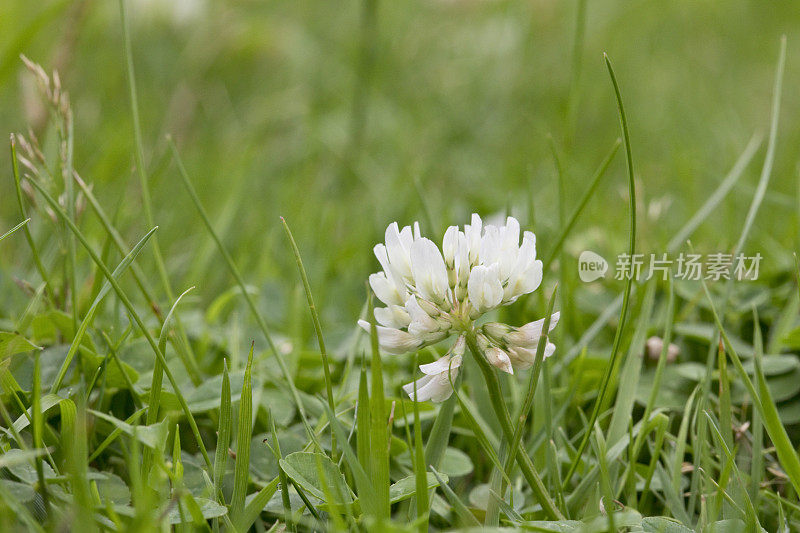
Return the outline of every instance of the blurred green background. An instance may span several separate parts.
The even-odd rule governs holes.
[[[129,8],[148,171],[160,241],[174,287],[199,286],[192,297],[207,303],[233,284],[183,189],[164,137],[173,134],[198,192],[248,281],[262,290],[262,306],[280,327],[285,306],[299,293],[297,271],[278,219],[284,215],[295,233],[326,325],[333,330],[351,327],[363,302],[365,277],[377,267],[370,251],[388,223],[418,221],[439,240],[447,224],[464,224],[473,210],[487,217],[509,210],[537,232],[540,255],[549,254],[558,229],[558,188],[549,135],[564,162],[567,211],[572,211],[595,169],[619,134],[617,111],[602,55],[606,51],[614,62],[629,117],[640,204],[639,249],[657,253],[722,180],[754,134],[767,134],[774,73],[782,33],[788,36],[786,72],[774,172],[767,197],[746,251],[764,254],[763,269],[777,271],[790,264],[798,242],[798,147],[800,143],[800,10],[795,2],[703,2],[591,1],[582,14],[579,2],[511,1],[292,1],[130,0]],[[132,171],[134,149],[118,3],[114,1],[4,0],[0,5],[0,124],[5,132],[34,130],[46,148],[56,150],[32,79],[19,60],[20,53],[60,74],[75,113],[75,167],[111,214],[120,205],[118,226],[131,244],[145,232],[138,183]],[[620,152],[568,243],[568,276],[575,277],[574,258],[587,246],[609,257],[625,251],[628,231],[624,159]],[[701,251],[730,251],[738,237],[764,160],[765,140],[738,187],[691,239]],[[38,283],[24,238],[4,242],[0,264],[0,318],[21,312],[28,297],[14,286],[15,275]],[[7,149],[0,152],[0,229],[19,223]],[[100,248],[104,234],[93,217],[85,217],[84,226]],[[35,236],[46,235],[48,221],[37,218],[31,223]],[[140,260],[146,273],[152,258],[148,252]],[[50,259],[60,252],[52,242]]]

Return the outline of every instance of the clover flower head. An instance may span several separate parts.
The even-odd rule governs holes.
[[[403,388],[413,399],[415,382],[418,401],[443,401],[452,394],[452,383],[458,375],[465,349],[465,335],[475,330],[480,349],[491,364],[508,373],[530,367],[533,363],[544,320],[535,321],[518,328],[498,323],[488,323],[478,328],[475,323],[490,310],[515,302],[520,296],[536,291],[542,280],[542,262],[536,258],[535,235],[527,230],[521,233],[519,221],[509,216],[504,226],[484,225],[480,217],[473,213],[471,223],[461,228],[451,225],[444,234],[441,249],[433,241],[421,236],[418,223],[401,228],[395,221],[386,228],[384,243],[378,244],[373,249],[382,270],[369,276],[369,283],[376,296],[386,306],[374,309],[379,346],[387,354],[401,354],[415,351],[457,334],[457,340],[447,354],[435,362],[419,366],[425,376]],[[359,325],[368,332],[372,329],[368,321],[360,320]],[[545,352],[547,358],[556,347],[548,342]],[[551,319],[551,330],[558,322],[558,312]]]

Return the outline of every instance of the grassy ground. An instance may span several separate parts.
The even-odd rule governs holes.
[[[129,0],[124,23],[117,1],[12,1],[0,5],[0,123],[13,137],[18,173],[7,149],[0,157],[0,530],[77,528],[122,529],[370,529],[442,529],[490,524],[539,531],[739,531],[800,530],[800,408],[800,329],[796,253],[800,240],[797,145],[800,141],[800,14],[792,4],[609,2],[238,2]],[[376,356],[354,322],[367,311],[366,277],[377,268],[371,250],[389,223],[420,221],[424,232],[439,242],[446,225],[467,223],[471,211],[487,217],[511,213],[536,234],[540,258],[549,259],[542,289],[494,316],[515,326],[543,316],[555,286],[562,319],[554,338],[559,350],[542,366],[518,456],[528,457],[543,485],[538,490],[517,467],[501,469],[503,433],[477,365],[469,361],[458,397],[440,406],[402,400],[401,389],[444,345],[409,356]],[[578,281],[577,256],[588,248],[612,260],[630,247],[632,190],[636,217],[635,247],[640,253],[739,252],[763,255],[757,282],[634,282],[624,315],[620,303],[628,288],[621,280]],[[500,378],[505,401],[515,417],[531,391],[530,371]],[[650,336],[670,337],[680,350],[676,360],[642,356]],[[631,135],[625,146],[604,52],[612,59]],[[281,216],[293,233],[309,283],[305,286]],[[23,64],[20,53],[44,69],[37,74]],[[309,314],[306,288],[312,292],[317,314]],[[594,174],[616,146],[607,171]],[[329,424],[329,387],[337,416]],[[504,501],[491,498],[508,482]]]

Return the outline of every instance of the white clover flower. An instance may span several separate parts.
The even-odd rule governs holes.
[[[532,366],[544,321],[539,320],[517,328],[498,323],[486,324],[477,330],[475,322],[484,314],[498,307],[512,303],[522,295],[535,291],[542,282],[542,262],[536,258],[535,235],[525,230],[520,246],[520,224],[514,217],[508,217],[504,226],[484,225],[477,214],[473,214],[470,223],[462,230],[455,226],[449,227],[444,235],[441,251],[434,242],[421,236],[418,223],[400,228],[396,222],[389,225],[385,233],[385,243],[376,245],[373,250],[383,270],[369,276],[369,282],[377,298],[387,306],[374,309],[379,344],[384,353],[395,354],[412,352],[441,341],[455,334],[459,336],[448,353],[433,363],[419,366],[425,377],[403,387],[412,399],[416,382],[418,400],[444,401],[452,394],[451,382],[457,378],[465,347],[465,334],[475,331],[479,347],[489,363],[508,374]],[[369,333],[371,323],[360,319],[359,325]],[[553,353],[555,346],[547,343],[545,357]],[[551,319],[550,330],[558,323],[558,312]]]

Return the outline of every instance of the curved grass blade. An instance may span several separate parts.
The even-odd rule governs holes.
[[[596,190],[600,182],[614,158],[621,145],[621,139],[616,139],[611,149],[599,166],[590,180],[589,185],[566,223],[562,228],[548,257],[544,262],[543,271],[547,272],[553,261],[560,251],[566,239],[571,232],[580,215],[583,211]]]
[[[335,414],[335,403],[333,393],[330,366],[322,332],[321,324],[308,279],[297,244],[285,219],[281,215],[280,219],[289,240],[300,274],[312,319],[320,351],[323,367],[327,399],[331,411]],[[335,435],[331,431],[331,458],[336,463],[337,458]]]
[[[155,424],[158,420],[158,416],[160,405],[163,377],[163,368],[159,360],[156,359],[152,377],[146,422],[147,426]],[[170,322],[182,298],[196,287],[190,287],[177,298],[167,315],[164,319],[159,337],[158,348],[165,355]],[[145,480],[150,473],[151,462],[153,458],[151,450],[145,449],[143,455],[143,476]]]
[[[620,122],[625,149],[629,191],[630,211],[629,255],[632,258],[635,253],[636,227],[636,195],[633,165],[628,127],[621,95],[614,71],[608,56],[604,55],[605,62],[613,85],[619,114]],[[590,428],[594,427],[609,387],[612,375],[618,359],[623,332],[625,328],[632,285],[633,276],[628,276],[624,289],[619,321],[613,343],[612,350],[589,421],[586,427]],[[584,435],[576,454],[564,478],[562,490],[566,490],[587,446],[591,434],[588,430]]]
[[[106,281],[87,312],[86,315],[80,324],[63,363],[50,389],[50,394],[55,394],[59,389],[71,363],[81,344],[83,337],[94,318],[95,312],[105,296],[111,288],[111,284]],[[120,277],[140,252],[144,246],[154,234],[159,227],[155,226],[134,247],[128,255],[124,257],[115,270],[110,274],[116,281]]]
[[[472,527],[483,527],[477,519],[456,494],[442,478],[440,473],[435,469],[431,467],[431,471],[436,478],[442,491],[453,506],[455,512],[465,526]]]
[[[317,446],[322,447],[308,421],[307,415],[292,375],[282,355],[275,345],[265,321],[256,306],[248,291],[243,278],[227,249],[217,234],[191,182],[172,138],[167,138],[183,184],[202,220],[235,280],[241,289],[241,293],[245,300],[265,338],[272,353],[275,357],[282,374],[289,388],[294,403],[297,409],[304,427],[309,437]]]

